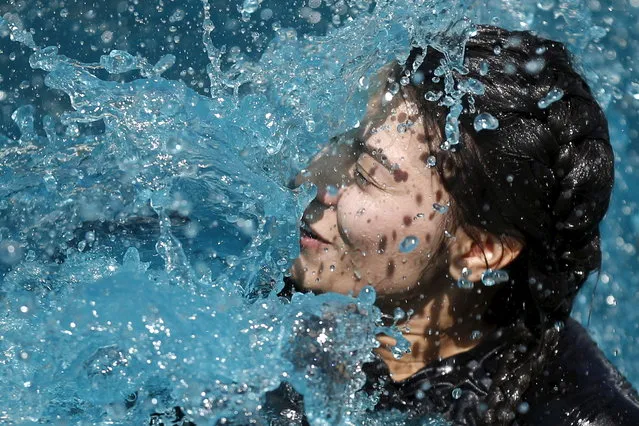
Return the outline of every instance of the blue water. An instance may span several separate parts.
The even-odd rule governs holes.
[[[639,49],[638,2],[520,1],[309,1],[59,2],[22,1],[0,6],[0,245],[0,367],[0,418],[4,423],[148,424],[149,414],[181,405],[198,424],[213,424],[224,417],[238,422],[263,421],[262,395],[287,380],[304,396],[306,413],[312,424],[402,424],[399,413],[374,418],[364,412],[375,400],[355,392],[363,383],[362,363],[368,360],[381,324],[372,291],[355,298],[338,295],[297,295],[291,302],[277,297],[285,273],[298,251],[298,218],[315,191],[309,186],[291,192],[286,184],[327,139],[354,126],[363,113],[370,77],[385,62],[406,57],[411,39],[448,50],[452,67],[463,57],[462,47],[472,22],[497,24],[512,29],[530,29],[568,44],[608,114],[616,156],[617,179],[611,207],[603,226],[604,265],[595,290],[595,276],[577,299],[573,315],[587,326],[609,357],[636,385],[639,381],[636,277],[639,219],[637,189],[639,72],[631,67]]]

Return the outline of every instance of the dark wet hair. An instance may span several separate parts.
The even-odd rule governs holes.
[[[510,32],[496,27],[479,26],[466,45],[465,58],[466,74],[455,73],[457,81],[478,80],[485,88],[485,94],[464,98],[464,109],[460,117],[460,143],[450,150],[440,149],[440,140],[431,143],[431,153],[437,158],[436,166],[446,189],[451,196],[451,212],[455,222],[468,231],[485,231],[504,239],[513,238],[524,243],[524,249],[508,269],[510,281],[503,284],[488,308],[486,318],[502,326],[511,326],[519,330],[519,337],[503,355],[500,373],[493,380],[490,391],[478,408],[485,424],[510,424],[515,416],[516,408],[533,377],[541,372],[558,339],[561,323],[569,314],[576,294],[591,273],[600,267],[601,258],[599,224],[607,210],[613,184],[613,157],[605,116],[582,77],[574,69],[568,52],[563,44],[537,37],[527,32]],[[443,136],[447,108],[424,98],[428,92],[444,91],[443,80],[433,75],[444,55],[434,50],[414,48],[404,66],[397,70],[396,80],[406,77],[413,79],[404,89],[417,103],[426,121],[437,127]],[[476,131],[473,122],[479,113],[489,113],[500,121],[497,129]],[[564,97],[541,109],[537,103],[553,89],[562,89]]]

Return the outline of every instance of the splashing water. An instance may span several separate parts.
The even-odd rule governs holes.
[[[234,10],[221,13],[206,1],[197,3],[197,14],[188,7],[166,10],[172,47],[201,24],[200,40],[207,53],[203,85],[195,66],[178,80],[173,68],[194,57],[158,48],[145,56],[134,53],[132,45],[111,43],[118,31],[104,32],[97,38],[115,48],[77,60],[73,48],[41,47],[48,29],[29,31],[31,13],[1,8],[0,35],[29,51],[29,72],[40,73],[47,88],[33,85],[40,98],[49,92],[64,93],[70,105],[59,102],[49,111],[0,89],[0,102],[12,99],[10,115],[20,134],[0,136],[0,298],[4,307],[0,325],[0,360],[3,376],[0,419],[9,424],[66,420],[70,423],[148,424],[150,414],[170,412],[177,405],[197,424],[213,424],[224,419],[243,424],[270,420],[263,396],[287,381],[304,397],[305,413],[311,424],[405,424],[403,413],[371,413],[376,396],[358,392],[364,381],[361,365],[370,359],[376,333],[383,331],[399,339],[392,353],[398,358],[410,348],[396,329],[382,329],[373,288],[364,288],[358,296],[297,294],[290,300],[278,297],[286,272],[299,250],[298,219],[315,192],[310,186],[290,191],[285,184],[329,137],[353,128],[362,116],[376,70],[392,59],[405,60],[411,44],[436,47],[449,53],[439,72],[447,87],[443,93],[429,94],[429,100],[449,107],[446,130],[447,148],[458,143],[458,119],[463,96],[481,96],[485,88],[472,82],[458,87],[454,73],[463,71],[463,43],[472,32],[472,22],[489,22],[515,29],[542,29],[551,37],[570,41],[602,105],[614,111],[636,93],[620,61],[610,67],[610,54],[600,55],[595,42],[614,29],[593,24],[596,12],[574,2],[535,2],[490,1],[480,8],[470,2],[429,1],[389,2],[348,1],[327,5],[314,1],[298,14],[305,20],[296,31],[277,21],[279,10],[265,2],[245,0]],[[244,23],[255,27],[243,32],[257,48],[243,50],[218,34]],[[72,37],[81,39],[99,31],[94,11],[87,10],[79,21],[71,7],[54,12],[86,24],[87,31]],[[613,273],[603,271],[607,294],[626,288]],[[608,250],[630,250],[615,239],[623,233],[610,224]],[[611,129],[616,135],[628,134],[622,113],[611,120]],[[301,36],[303,26],[328,22],[325,32]],[[616,150],[629,150],[629,138],[618,136]],[[269,23],[271,38],[261,37],[259,22]],[[635,177],[621,174],[621,189],[629,187]],[[415,250],[419,240],[410,236],[404,252]],[[605,349],[620,346],[617,340],[604,336]],[[134,11],[137,22],[155,19]],[[594,312],[611,315],[604,302]],[[556,20],[557,28],[541,25]],[[234,14],[223,22],[219,14]]]

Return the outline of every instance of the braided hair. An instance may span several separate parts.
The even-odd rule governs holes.
[[[562,321],[568,317],[575,297],[590,273],[600,267],[601,259],[599,224],[607,210],[613,184],[613,156],[605,117],[586,83],[573,68],[569,54],[563,44],[537,37],[527,32],[511,32],[491,26],[479,26],[466,45],[465,62],[466,74],[456,73],[457,82],[477,80],[485,87],[483,95],[464,97],[464,108],[459,118],[460,143],[449,150],[440,149],[439,141],[430,143],[440,177],[452,200],[450,211],[455,221],[472,235],[472,229],[516,239],[524,244],[523,252],[508,266],[509,282],[503,283],[488,307],[484,318],[500,326],[512,327],[517,337],[501,355],[500,371],[493,378],[488,394],[477,408],[484,424],[510,424],[515,419],[517,408],[532,380],[542,372],[546,361],[558,342]],[[415,47],[397,77],[410,77],[412,82],[404,88],[418,104],[426,123],[435,126],[444,134],[447,109],[429,99],[429,92],[443,92],[444,84],[435,71],[444,57],[440,52]],[[474,130],[474,118],[481,113],[488,113],[500,122],[494,130]],[[411,78],[419,72],[422,78]]]

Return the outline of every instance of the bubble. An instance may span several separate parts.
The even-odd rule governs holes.
[[[458,400],[462,395],[462,390],[458,388],[454,388],[451,393],[453,399]]]
[[[18,242],[10,240],[4,240],[0,242],[0,263],[3,263],[7,265],[11,265],[15,264],[21,260],[23,252],[22,248]]]
[[[417,237],[413,236],[409,236],[405,238],[404,238],[400,244],[399,247],[400,252],[405,253],[409,253],[413,251],[418,245],[419,244],[419,240]]]
[[[552,88],[545,97],[538,101],[538,107],[541,109],[545,109],[553,103],[563,98],[564,93],[562,89],[558,88]]]
[[[481,113],[475,117],[473,125],[474,125],[474,129],[478,132],[482,130],[496,130],[499,126],[499,121],[492,115],[488,113]]]

